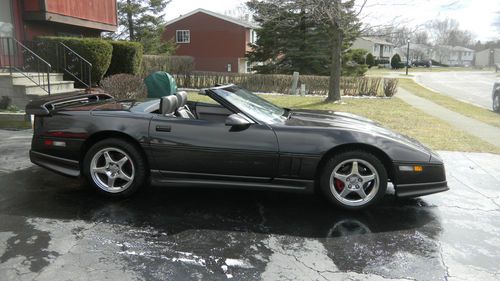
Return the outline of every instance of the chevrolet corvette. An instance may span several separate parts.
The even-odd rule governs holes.
[[[353,210],[365,208],[376,203],[386,194],[388,183],[393,185],[397,197],[413,197],[448,191],[444,163],[437,154],[416,140],[387,129],[376,122],[353,114],[329,111],[295,110],[280,107],[243,88],[233,84],[204,89],[200,93],[212,99],[213,103],[189,101],[187,93],[181,92],[158,99],[142,101],[127,100],[119,101],[104,93],[77,92],[67,96],[54,96],[33,101],[25,108],[28,114],[34,115],[34,129],[30,158],[33,163],[63,175],[83,178],[97,191],[112,197],[128,197],[147,185],[169,186],[173,185],[283,190],[321,193],[333,204],[341,208]]]

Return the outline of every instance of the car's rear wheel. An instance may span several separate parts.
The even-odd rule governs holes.
[[[145,159],[134,145],[121,139],[112,138],[114,139],[108,139],[98,142],[92,146],[86,154],[83,163],[83,169],[84,175],[89,183],[99,192],[112,197],[127,197],[133,194],[142,186],[145,181],[146,175],[146,166]]]
[[[354,210],[365,208],[377,202],[385,195],[387,187],[387,172],[380,160],[372,154],[364,151],[347,151],[336,155],[329,160],[324,166],[320,179],[320,186],[323,192],[329,201],[335,205],[345,209]]]
[[[496,94],[493,100],[493,110],[498,113],[500,113],[500,94]]]

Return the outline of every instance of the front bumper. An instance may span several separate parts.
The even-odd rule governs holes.
[[[425,183],[411,184],[407,184],[399,185],[395,188],[397,197],[415,197],[427,195],[442,192],[449,190],[446,180],[442,182]]]
[[[78,161],[66,159],[45,154],[30,150],[30,158],[31,162],[35,164],[55,172],[67,176],[76,177],[80,176],[80,169]]]
[[[397,198],[398,197],[414,197],[432,194],[449,190],[446,179],[444,164],[440,163],[410,163],[412,164],[404,163],[395,163],[395,170],[393,182]],[[423,171],[419,172],[411,171],[402,171],[398,168],[401,166],[410,166],[413,165],[423,166]]]

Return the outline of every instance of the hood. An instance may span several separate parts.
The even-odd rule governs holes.
[[[415,146],[428,152],[433,152],[417,140],[393,131],[384,127],[379,123],[364,117],[349,113],[328,111],[316,111],[296,110],[292,111],[289,119],[285,122],[285,126],[292,126],[341,129],[365,133],[390,138],[409,145]]]

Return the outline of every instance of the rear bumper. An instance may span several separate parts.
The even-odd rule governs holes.
[[[31,162],[35,164],[55,172],[67,176],[76,177],[80,176],[80,166],[78,161],[61,158],[41,153],[30,150],[30,158]]]
[[[427,195],[442,192],[449,190],[446,180],[441,182],[424,183],[412,184],[402,184],[398,185],[395,189],[397,197],[415,197]]]

